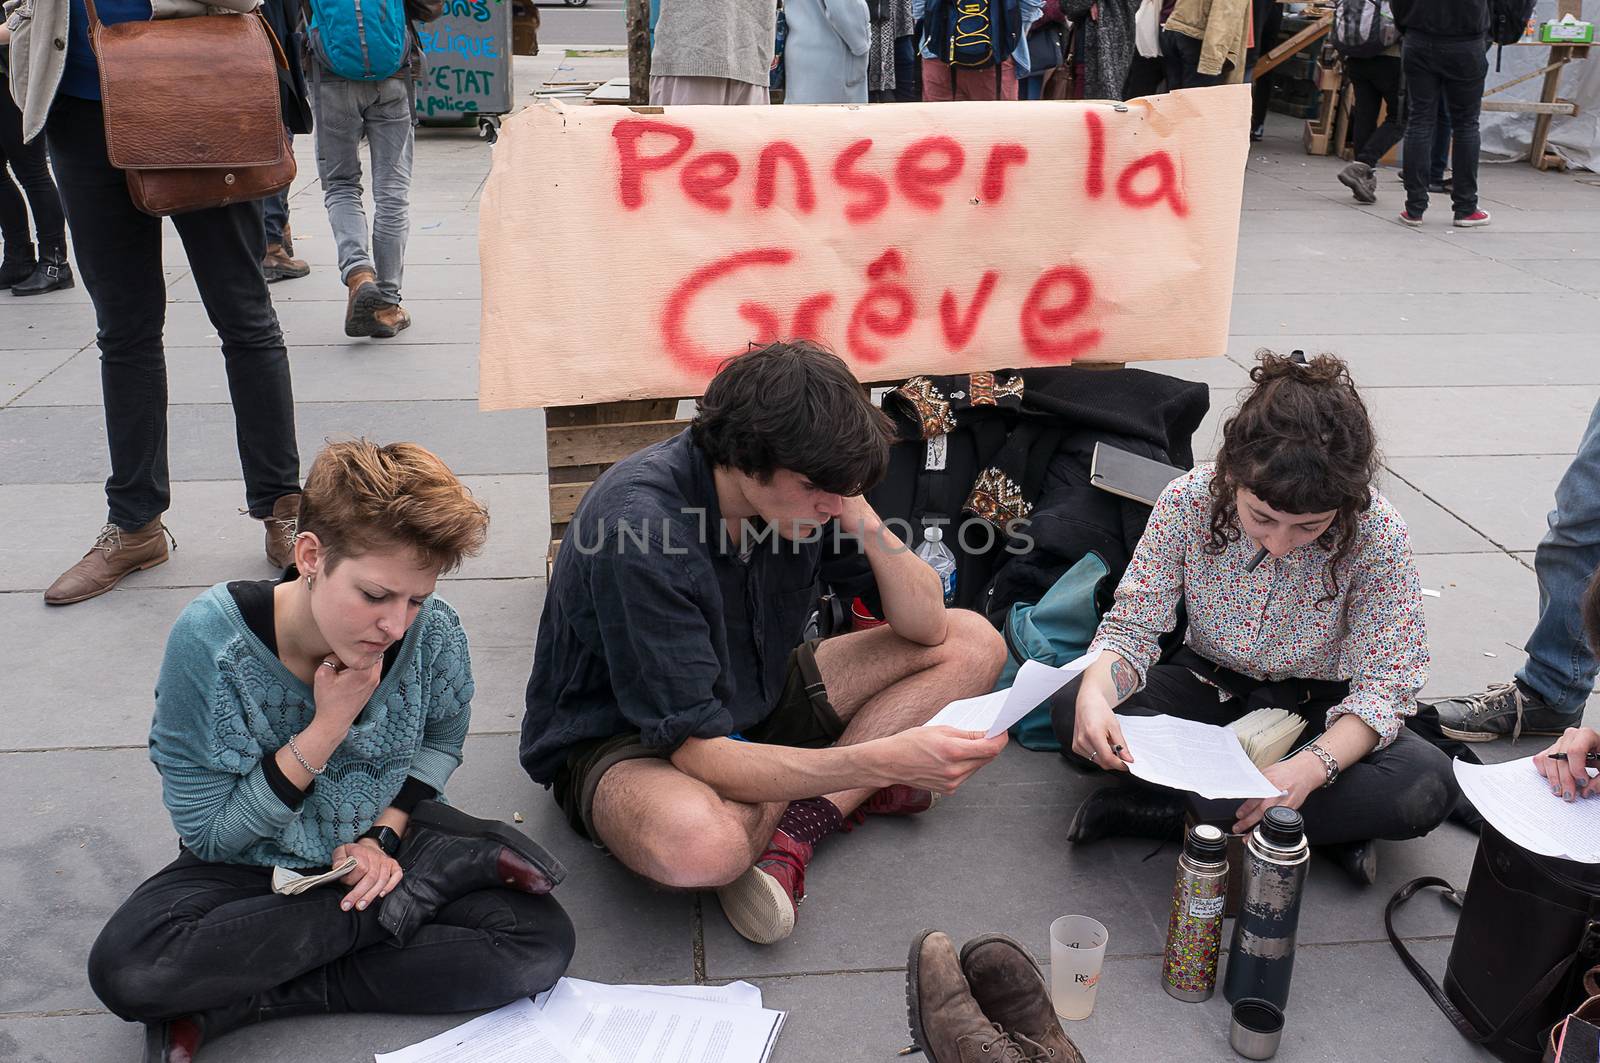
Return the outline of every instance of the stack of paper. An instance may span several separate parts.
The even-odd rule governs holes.
[[[1099,659],[1100,650],[1096,650],[1061,666],[1053,667],[1031,660],[1023,662],[1009,688],[950,703],[925,725],[944,725],[967,731],[982,731],[990,739],[1003,733]]]
[[[1134,761],[1128,766],[1133,775],[1155,784],[1194,792],[1207,799],[1258,798],[1279,796],[1282,792],[1272,784],[1250,760],[1234,733],[1226,728],[1162,715],[1147,717],[1118,714],[1116,718]]]
[[[613,986],[562,977],[552,989],[533,999],[522,999],[414,1046],[375,1056],[376,1063],[655,1063],[662,1060],[704,1063],[767,1063],[787,1013],[763,1009],[759,988],[741,981],[725,986]]]
[[[1228,729],[1236,734],[1247,756],[1259,768],[1264,768],[1283,759],[1307,725],[1305,718],[1282,708],[1262,708],[1248,713],[1228,725]]]
[[[1537,854],[1587,863],[1600,863],[1600,797],[1567,801],[1552,793],[1548,782],[1540,774],[1531,757],[1494,765],[1476,765],[1457,760],[1453,767],[1462,790],[1487,822],[1514,844]]]

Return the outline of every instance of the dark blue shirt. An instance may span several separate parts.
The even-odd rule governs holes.
[[[794,542],[769,534],[743,555],[724,533],[711,465],[687,432],[634,454],[610,468],[586,493],[565,533],[544,603],[527,692],[520,751],[522,764],[535,781],[549,785],[570,747],[586,740],[636,732],[649,747],[671,752],[690,737],[711,738],[735,734],[764,720],[782,691],[789,652],[802,641],[826,562],[830,584],[838,570],[859,579],[866,566],[852,539],[837,545],[831,524],[817,542]]]
[[[61,94],[80,98],[97,100],[101,98],[98,64],[89,41],[87,9],[84,0],[71,0],[67,54],[59,90]],[[149,20],[152,15],[151,0],[96,0],[96,12],[101,22],[107,25],[136,20]]]

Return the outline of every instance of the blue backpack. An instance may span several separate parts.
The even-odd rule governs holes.
[[[1100,617],[1097,603],[1098,593],[1110,570],[1099,555],[1090,551],[1064,573],[1036,604],[1016,603],[1008,613],[1003,631],[1010,655],[996,685],[997,690],[1010,687],[1023,661],[1031,659],[1057,668],[1083,655],[1097,630]],[[1014,738],[1029,750],[1058,751],[1062,748],[1053,731],[1048,701],[1035,708],[1010,731]]]
[[[309,45],[316,59],[338,77],[359,81],[381,81],[395,75],[407,61],[411,45],[411,31],[402,0],[307,0],[309,7]]]

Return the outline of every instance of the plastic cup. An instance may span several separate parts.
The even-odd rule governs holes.
[[[1070,915],[1058,918],[1050,925],[1051,995],[1054,1008],[1059,1017],[1070,1020],[1087,1019],[1092,1013],[1109,935],[1103,924],[1086,916]]]

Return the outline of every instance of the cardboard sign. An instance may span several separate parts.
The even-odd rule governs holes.
[[[479,404],[492,409],[697,395],[724,360],[773,339],[812,338],[843,356],[863,382],[1001,368],[1221,355],[1225,351],[1248,136],[1249,88],[1225,85],[1114,104],[1101,102],[983,102],[831,107],[703,107],[639,109],[534,105],[504,123],[479,219],[483,288]]]

